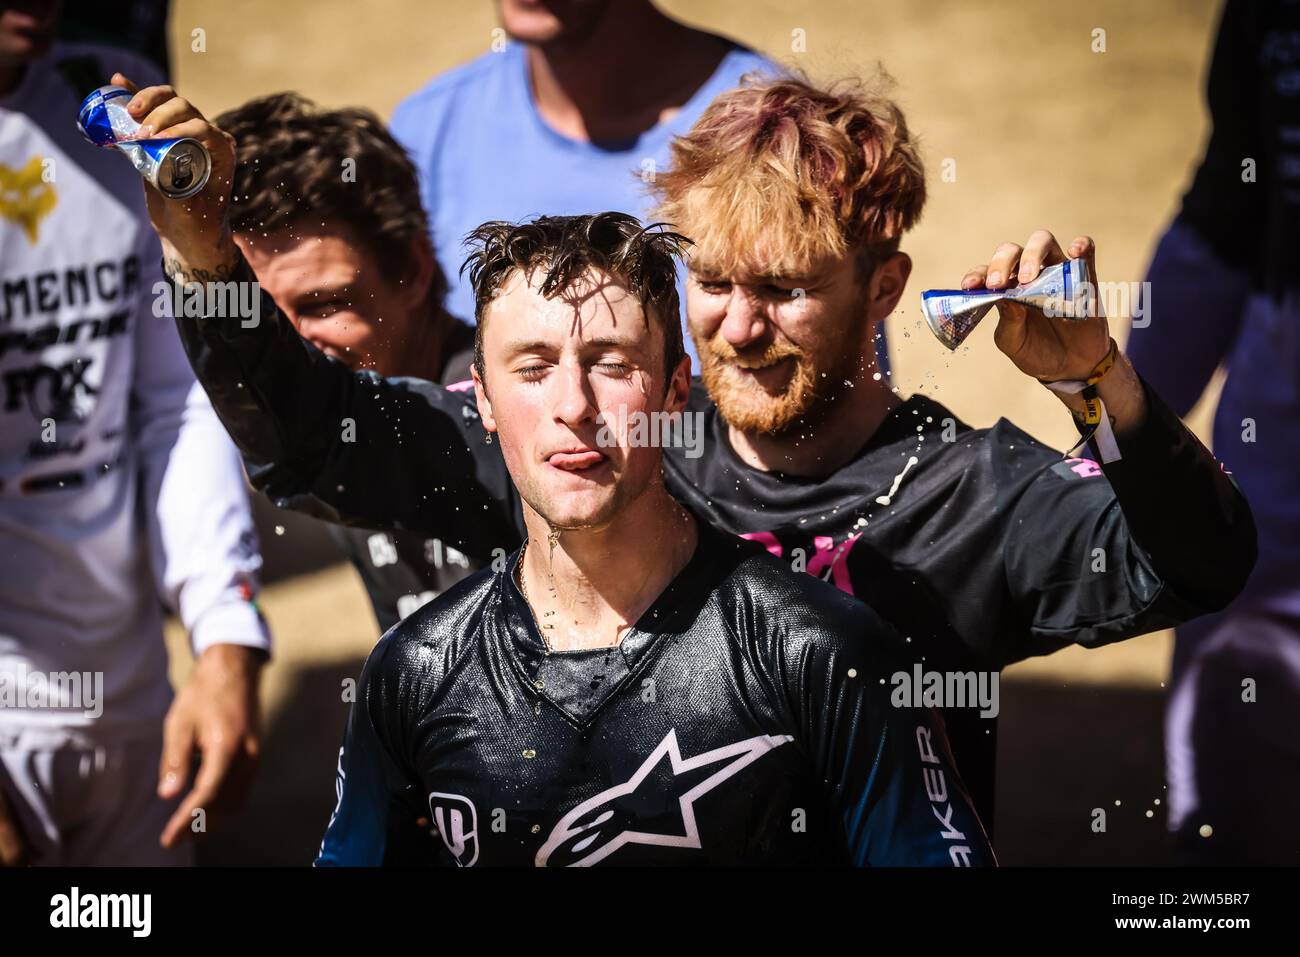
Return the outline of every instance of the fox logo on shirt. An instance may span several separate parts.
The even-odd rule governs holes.
[[[31,245],[37,244],[39,222],[57,205],[57,197],[52,185],[42,180],[43,164],[40,156],[33,156],[23,168],[17,170],[0,163],[0,217],[19,225]]]
[[[85,378],[95,360],[81,356],[58,366],[41,365],[8,371],[2,375],[5,395],[4,409],[7,413],[19,409],[25,400],[36,419],[52,418],[57,421],[82,420],[88,414],[99,389]]]

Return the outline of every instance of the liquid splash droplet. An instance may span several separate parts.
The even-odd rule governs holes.
[[[890,505],[894,496],[900,487],[903,479],[909,470],[919,462],[917,456],[909,456],[908,460],[904,468],[894,479],[889,492],[883,496],[878,496],[875,500],[877,504],[884,506]]]

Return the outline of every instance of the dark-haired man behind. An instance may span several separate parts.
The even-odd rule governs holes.
[[[448,284],[431,248],[415,170],[406,154],[375,115],[363,109],[324,110],[296,93],[286,92],[255,99],[218,117],[217,124],[237,139],[231,214],[234,238],[261,284],[307,342],[351,367],[384,376],[412,376],[448,385],[469,382],[473,329],[442,308]],[[440,539],[409,533],[350,528],[331,523],[329,531],[353,563],[366,586],[381,632],[480,566]],[[339,442],[351,439],[346,421],[338,423]]]

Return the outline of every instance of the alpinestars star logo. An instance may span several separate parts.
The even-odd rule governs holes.
[[[606,859],[628,843],[692,849],[702,849],[694,808],[695,802],[768,752],[794,739],[788,735],[761,735],[688,758],[682,758],[674,729],[670,731],[626,783],[614,786],[577,805],[560,820],[536,855],[536,866],[589,866]],[[645,823],[635,810],[660,795],[647,792],[664,788],[665,774],[669,785],[690,786],[677,797],[678,812],[671,828],[652,832],[632,828]],[[664,774],[654,773],[665,760]],[[702,772],[710,768],[715,769],[700,780]]]

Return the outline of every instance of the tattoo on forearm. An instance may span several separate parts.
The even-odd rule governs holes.
[[[229,280],[235,270],[237,263],[223,264],[215,270],[198,269],[186,270],[179,259],[163,258],[163,269],[168,278],[175,282],[185,283],[196,282],[202,283],[213,282],[223,282]]]

